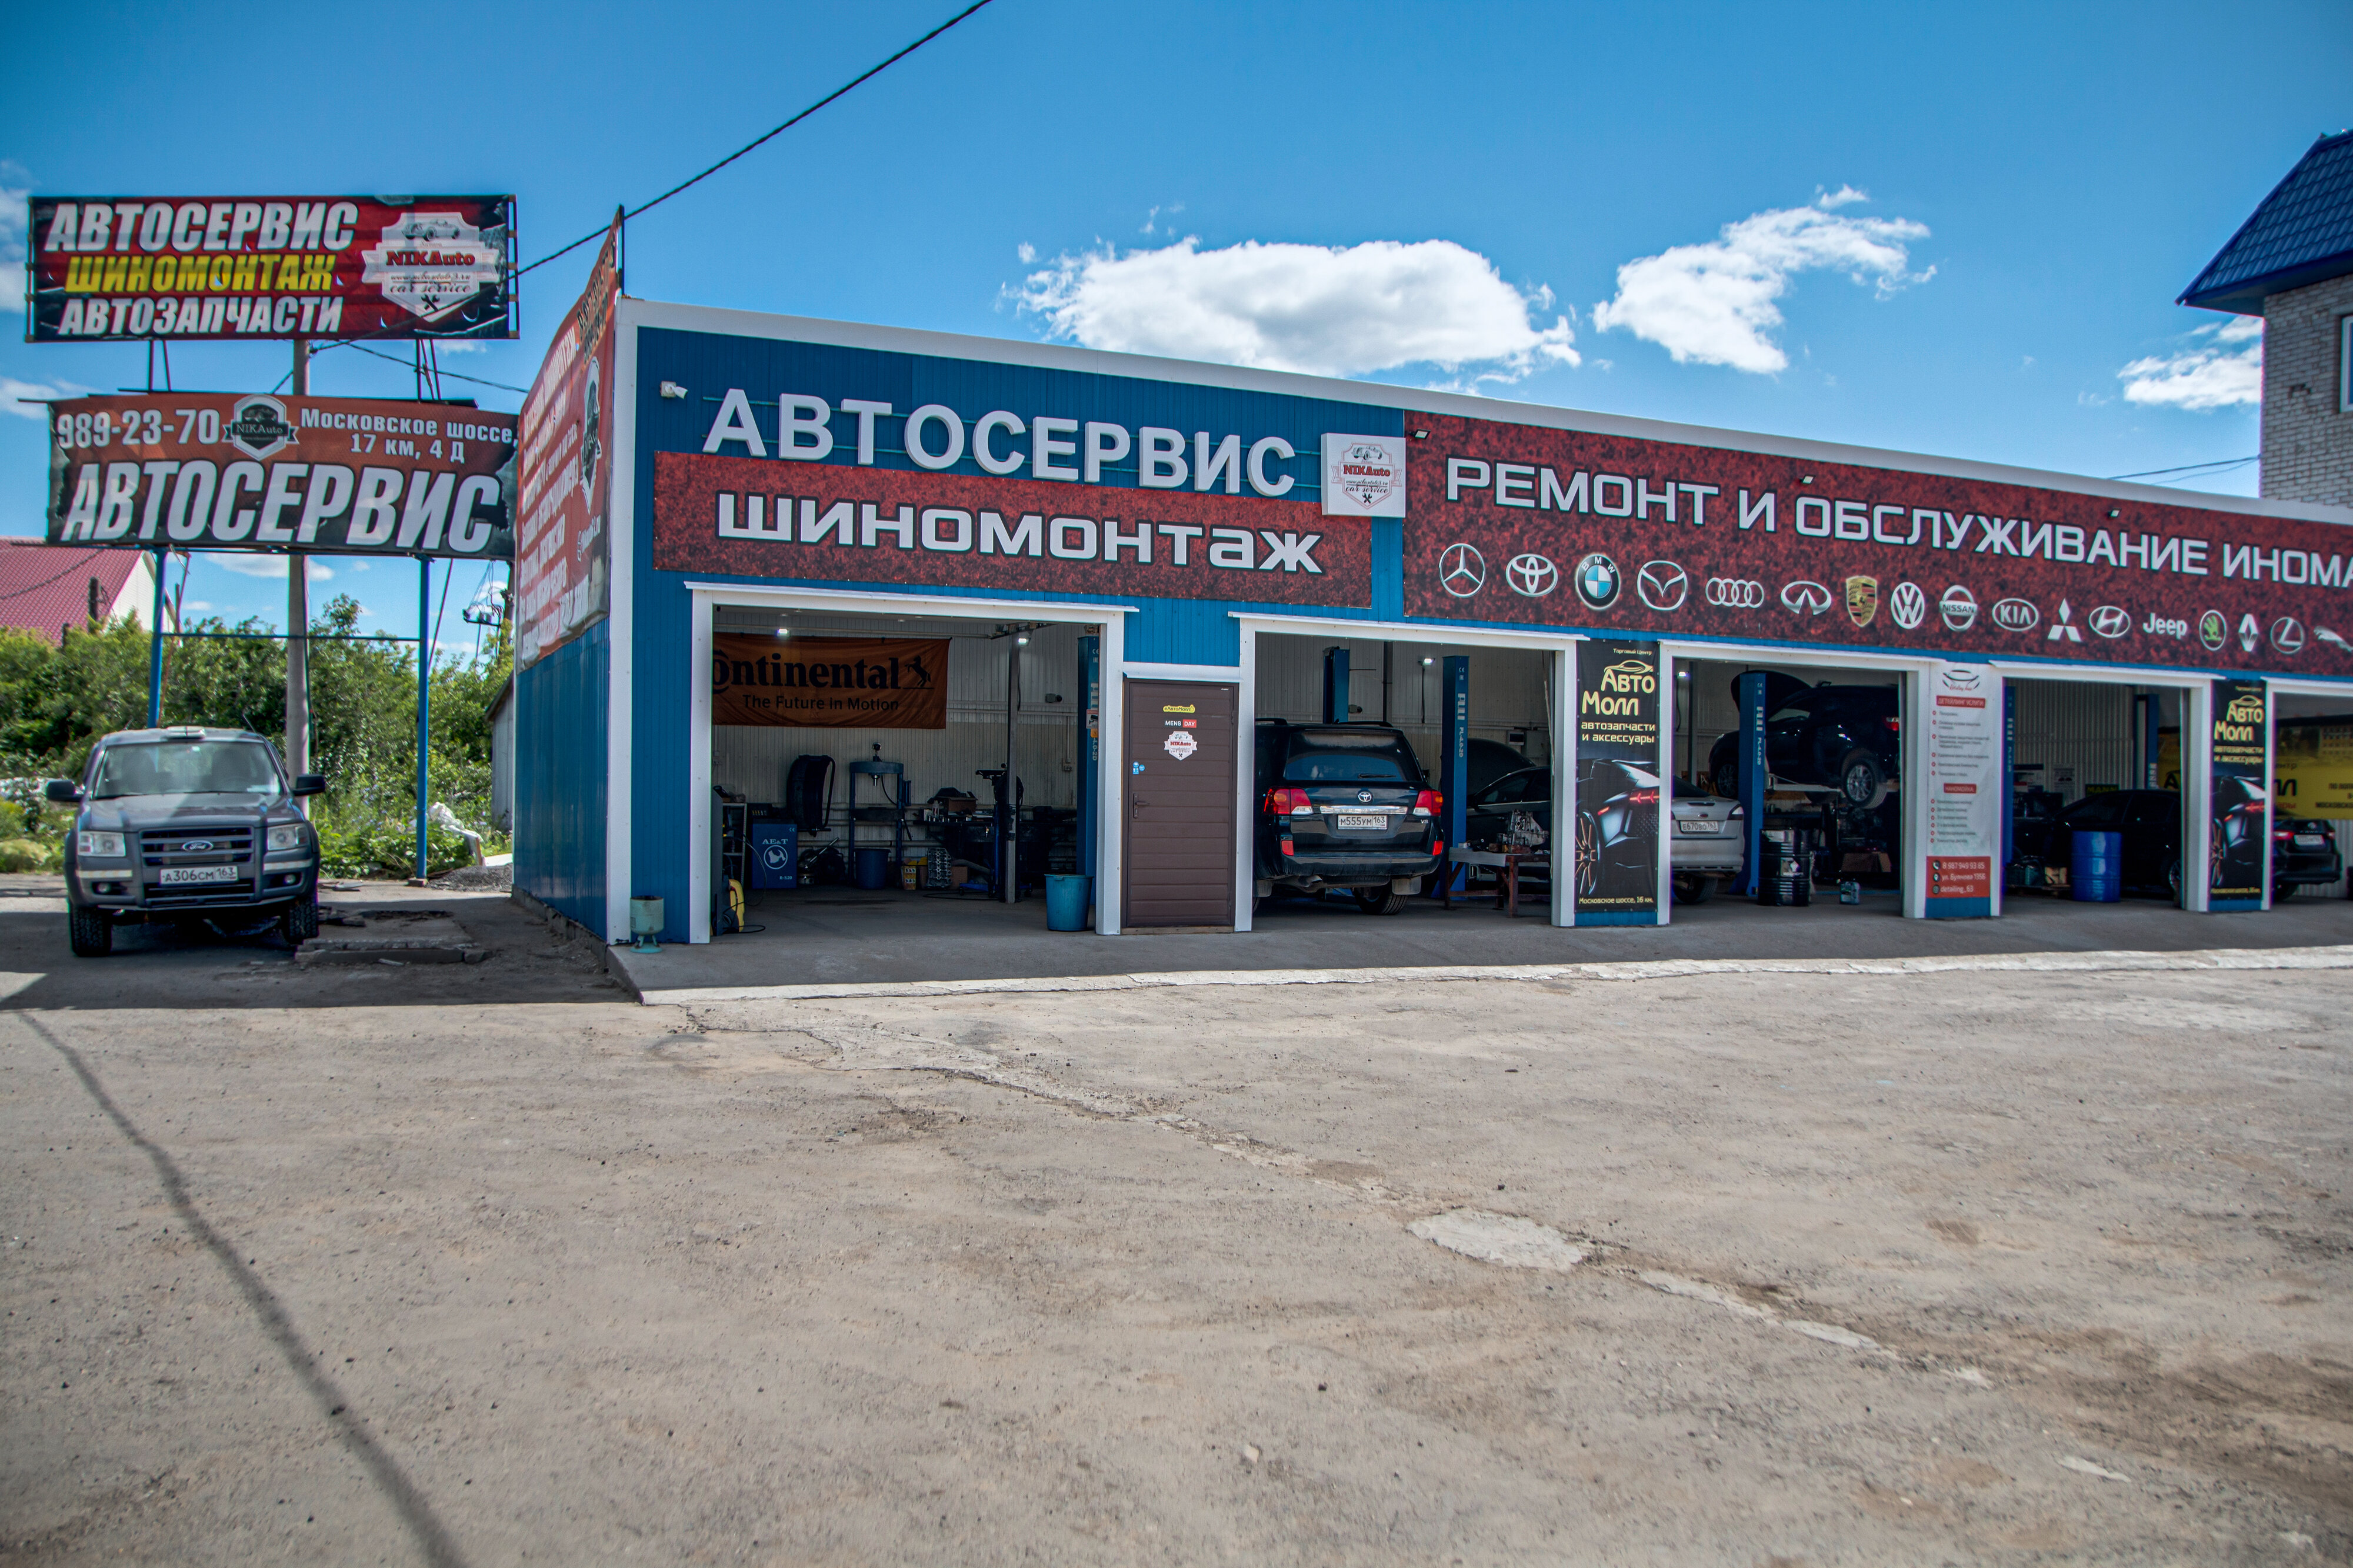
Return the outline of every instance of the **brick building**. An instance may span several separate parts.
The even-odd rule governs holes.
[[[2353,131],[2318,139],[2180,298],[2183,304],[2260,318],[2264,323],[2260,493],[2265,498],[2353,507]]]

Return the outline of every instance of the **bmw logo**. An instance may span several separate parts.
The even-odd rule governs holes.
[[[1581,602],[1591,610],[1605,610],[1613,606],[1620,595],[1622,584],[1621,574],[1614,560],[1605,553],[1593,552],[1578,563],[1574,574],[1576,591]]]

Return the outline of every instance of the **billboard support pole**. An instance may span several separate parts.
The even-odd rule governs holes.
[[[155,580],[151,611],[148,728],[160,728],[162,702],[163,635],[162,625],[165,604],[165,582],[168,557],[167,551],[159,549],[153,552],[152,562]]]
[[[285,701],[286,715],[285,758],[290,773],[300,774],[310,771],[309,744],[307,559],[301,552],[288,552],[288,605]],[[295,396],[308,395],[308,341],[293,339],[290,388]]]
[[[417,698],[417,838],[415,884],[423,885],[427,879],[428,853],[427,826],[429,699],[429,679],[433,652],[429,622],[431,557],[420,555]]]

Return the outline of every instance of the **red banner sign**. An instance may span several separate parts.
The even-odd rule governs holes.
[[[720,574],[1364,607],[1370,605],[1370,522],[1364,519],[1323,517],[1314,502],[666,452],[656,454],[653,563],[659,570]]]
[[[26,315],[27,341],[509,338],[515,337],[512,195],[444,195],[395,199],[363,197],[41,197],[30,203]]]
[[[521,413],[515,604],[517,668],[526,667],[603,617],[608,609],[610,460],[614,339],[612,315],[621,287],[619,262],[620,218],[616,215],[584,289],[555,332]]]
[[[1413,616],[1877,648],[2353,676],[2353,532],[2327,524],[1541,427],[1417,415],[1429,437],[1414,444],[1405,536],[1405,606]]]

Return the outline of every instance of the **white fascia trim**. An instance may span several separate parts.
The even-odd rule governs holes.
[[[1123,668],[1127,678],[1167,681],[1240,682],[1245,678],[1245,665],[1222,666],[1145,662],[1129,662]]]
[[[2145,503],[2353,525],[2353,509],[2212,494],[1963,459],[1603,414],[1368,383],[1018,341],[705,307],[635,301],[631,318],[642,325],[682,331],[796,342],[1267,394],[1536,426],[2059,490]]]
[[[2023,661],[1988,660],[1989,667],[2003,675],[2006,681],[2034,680],[2105,684],[2183,689],[2200,687],[2217,677],[2203,672],[2160,671],[2139,668],[2102,666],[2071,667]]]
[[[2353,700],[2353,681],[2340,681],[2312,678],[2286,678],[2264,677],[2265,682],[2272,691],[2278,694]]]
[[[1716,642],[1692,642],[1661,638],[1662,652],[1680,663],[1736,662],[1762,665],[1789,665],[1905,673],[1929,669],[1947,660],[1931,656],[1894,656],[1831,650],[1793,649],[1775,645],[1748,646]]]
[[[607,396],[614,411],[610,479],[605,523],[608,565],[608,731],[606,941],[611,942],[628,931],[628,901],[634,888],[633,742],[634,623],[634,460],[637,357],[629,300],[617,300],[615,317],[616,384]]]
[[[1550,651],[1569,647],[1593,634],[1534,630],[1517,632],[1452,628],[1442,624],[1424,622],[1394,622],[1236,611],[1229,613],[1247,633],[1289,635],[1332,635],[1359,640],[1406,642],[1432,646],[1505,647]]]
[[[914,607],[944,618],[1043,618],[1060,622],[1099,622],[1116,616],[1140,613],[1139,606],[1036,600],[997,600],[924,595],[783,587],[743,584],[689,581],[682,585],[693,595],[734,605],[818,608],[843,613],[902,614]]]

